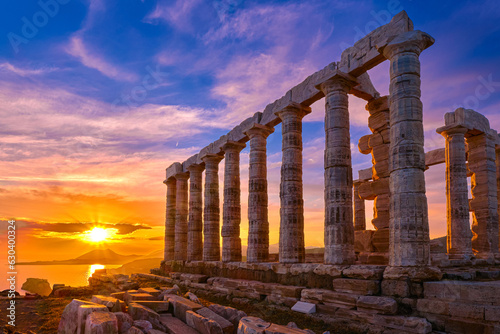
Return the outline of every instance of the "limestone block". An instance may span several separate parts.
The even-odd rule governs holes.
[[[185,315],[188,310],[195,312],[202,308],[203,308],[203,306],[199,304],[193,302],[187,299],[181,297],[175,296],[176,297],[172,296],[173,297],[169,297],[168,301],[173,304],[174,313],[173,313],[175,317],[180,319],[185,322],[186,320],[186,315]]]
[[[356,307],[357,300],[359,297],[359,295],[351,293],[335,292],[336,291],[327,290],[322,297],[322,302],[327,305],[334,306],[340,308],[345,308],[352,309]]]
[[[387,252],[389,248],[389,228],[381,228],[374,232],[373,236],[373,240],[372,242],[374,247],[376,251],[381,252]]]
[[[125,291],[119,291],[121,292],[112,293],[111,292],[110,297],[118,299],[122,301],[124,301]]]
[[[170,314],[162,314],[160,317],[160,323],[166,328],[166,332],[170,334],[198,334],[201,332],[199,332],[195,329],[189,326],[185,323],[179,319],[174,317]]]
[[[97,304],[105,305],[111,312],[118,312],[122,311],[122,305],[121,301],[115,298],[106,296],[98,295],[93,295],[91,301]]]
[[[389,110],[385,111],[382,111],[374,113],[371,114],[368,119],[368,125],[370,129],[372,132],[376,132],[385,130],[389,128]]]
[[[91,302],[75,299],[73,299],[65,308],[62,313],[58,328],[58,334],[73,334],[77,332],[78,328],[78,310],[81,305],[92,305],[98,307],[102,307],[99,305]]]
[[[149,331],[149,330],[153,329],[153,325],[149,321],[145,320],[135,320],[133,323],[133,327],[137,328],[142,331],[145,332]]]
[[[132,302],[136,300],[148,300],[153,301],[157,300],[155,297],[147,293],[141,293],[137,292],[133,293],[127,292],[124,297],[125,301],[126,304],[130,304]]]
[[[78,308],[77,317],[78,325],[77,334],[81,334],[85,333],[86,320],[87,320],[88,315],[94,312],[109,312],[109,308],[104,305],[98,304],[94,305],[80,305]]]
[[[153,288],[149,288],[145,287],[147,288],[139,288],[138,291],[140,293],[146,293],[151,295],[155,297],[158,297],[160,295],[161,291],[157,289]]]
[[[93,312],[87,317],[85,325],[85,334],[118,334],[118,322],[116,317],[114,313],[108,312]]]
[[[135,303],[145,306],[158,313],[163,312],[168,312],[169,308],[169,302],[167,301],[148,301],[138,300],[134,300],[134,304]]]
[[[144,332],[138,328],[134,326],[132,326],[132,327],[127,330],[129,331],[126,331],[126,334],[143,334]]]
[[[229,321],[237,328],[239,323],[242,318],[247,316],[245,312],[238,310],[234,308],[221,305],[217,304],[212,304],[208,306],[208,308]]]
[[[342,275],[343,268],[344,269],[348,267],[347,265],[331,265],[319,264],[313,271],[315,274],[320,275],[327,275],[333,278],[340,278]]]
[[[186,311],[186,321],[187,325],[196,330],[202,334],[222,334],[223,331],[219,324],[214,321],[192,311]]]
[[[500,322],[500,307],[498,306],[484,306],[485,312],[485,320],[488,321]]]
[[[316,313],[316,305],[312,303],[310,303],[299,301],[291,308],[292,310],[300,313],[310,314],[312,313]]]
[[[372,135],[365,135],[360,138],[358,142],[358,148],[361,154],[369,154],[372,152],[372,148],[369,145],[369,141]]]
[[[368,145],[373,148],[380,145],[385,144],[389,144],[390,142],[390,133],[389,129],[383,129],[383,130],[373,133],[370,137]]]
[[[365,295],[374,295],[379,293],[380,289],[380,281],[376,280],[347,279],[342,278],[338,278],[333,280],[333,289],[338,292],[342,292],[358,294]]]
[[[128,313],[120,312],[114,312],[118,322],[118,332],[121,333],[126,333],[133,325],[134,320],[133,319]]]
[[[359,181],[364,181],[371,180],[372,178],[372,168],[367,168],[369,169],[363,169],[358,171],[358,175]]]
[[[132,317],[135,320],[146,320],[150,322],[153,326],[153,328],[161,329],[161,326],[159,321],[160,319],[160,315],[151,309],[145,306],[133,302],[128,305],[128,312]]]
[[[378,280],[382,279],[385,268],[385,266],[365,265],[353,265],[343,270],[343,276],[350,278],[357,278],[367,280]]]
[[[398,309],[397,302],[393,299],[388,297],[370,296],[360,296],[357,302],[357,310],[363,310],[369,312],[385,314],[396,314]]]
[[[377,315],[373,319],[372,325],[379,325],[390,328],[395,329],[401,332],[409,332],[413,333],[426,334],[432,332],[432,325],[424,318],[401,316]]]
[[[242,318],[239,324],[237,334],[265,334],[265,330],[271,326],[271,323],[265,321],[259,318],[247,316],[249,317],[246,317]]]
[[[354,245],[356,253],[363,252],[370,252],[374,251],[373,242],[372,244],[373,239],[373,235],[375,231],[371,230],[363,230],[359,231],[355,231],[355,241]]]
[[[206,318],[214,321],[219,325],[222,330],[222,332],[228,334],[232,334],[234,331],[234,325],[228,320],[224,318],[208,308],[204,307],[196,311],[196,313]]]
[[[381,287],[382,295],[398,297],[410,297],[410,287],[409,283],[407,279],[393,280],[388,279],[384,279],[381,283]]]
[[[404,277],[408,277],[412,279],[412,281],[437,281],[441,280],[443,275],[440,269],[436,267],[427,266],[419,267],[401,267],[387,266],[384,272],[384,279],[400,279]]]
[[[443,148],[439,148],[441,149],[436,149],[425,153],[425,163],[427,167],[439,164],[445,163],[445,149]]]
[[[265,329],[264,333],[267,334],[310,334],[310,332],[303,330],[295,328],[291,328],[275,324],[271,324],[268,328]]]

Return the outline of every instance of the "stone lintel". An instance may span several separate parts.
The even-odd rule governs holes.
[[[490,125],[488,119],[483,115],[471,109],[458,108],[453,112],[446,113],[444,117],[445,119],[445,125],[437,130],[438,133],[454,127],[461,127],[465,128],[469,130],[466,136],[469,135],[477,135],[483,133],[488,133],[490,130]]]
[[[431,166],[445,163],[445,148],[440,148],[425,153],[425,161],[426,167],[430,167]]]
[[[228,140],[244,143],[248,141],[249,139],[246,133],[245,132],[247,128],[251,126],[251,125],[259,122],[262,116],[262,112],[256,112],[253,116],[246,119],[230,131],[227,136],[228,136]]]
[[[186,160],[182,163],[183,169],[183,171],[189,171],[189,167],[192,165],[196,165],[198,160],[198,154],[195,154]]]
[[[168,179],[175,176],[176,174],[184,172],[182,164],[178,162],[175,162],[166,169],[166,178],[164,182],[162,183],[166,183]]]

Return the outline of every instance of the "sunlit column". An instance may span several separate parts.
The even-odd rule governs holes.
[[[359,195],[359,187],[362,182],[354,181],[353,184],[354,209],[354,231],[361,231],[366,230],[366,222],[365,205],[365,201]]]
[[[325,247],[324,260],[326,264],[352,264],[355,260],[352,192],[352,174],[348,101],[348,93],[357,83],[355,78],[347,74],[338,71],[333,77],[317,86],[325,95],[325,120],[326,144],[324,157],[325,205],[325,216],[324,231]]]
[[[268,261],[269,255],[269,233],[268,210],[267,168],[267,154],[266,150],[267,142],[267,138],[274,130],[271,128],[259,124],[255,124],[244,133],[250,138],[249,173],[249,187],[248,214],[249,226],[247,256],[247,262],[253,263],[264,262]]]
[[[433,44],[434,40],[428,35],[419,31],[412,31],[395,37],[383,50],[383,55],[390,60],[390,154],[390,255],[390,266],[430,266],[430,248],[427,200],[425,192],[425,180],[424,175],[425,165],[422,103],[420,99],[420,65],[419,56],[421,51]]]
[[[451,129],[441,128],[437,131],[445,138],[446,182],[447,212],[447,251],[450,259],[469,259],[473,256],[471,242],[472,234],[470,226],[467,175],[465,137],[466,129],[462,127],[456,127]]]
[[[208,154],[201,158],[205,164],[204,215],[204,224],[203,231],[204,235],[203,254],[203,261],[220,261],[220,214],[219,191],[219,179],[218,174],[219,164],[223,157],[223,156],[212,154]]]
[[[164,259],[166,261],[170,261],[174,260],[175,238],[175,232],[176,210],[176,179],[172,177],[163,182],[167,185],[166,204],[165,236]]]
[[[188,227],[187,223],[188,219],[188,183],[189,173],[180,173],[175,175],[176,181],[176,206],[175,229],[175,252],[174,259],[183,261],[187,260],[187,237]]]
[[[280,215],[279,258],[279,262],[284,263],[299,263],[305,261],[304,220],[304,207],[302,173],[302,118],[307,114],[311,112],[311,108],[294,103],[275,114],[282,120],[282,161],[281,174],[280,197],[281,202]]]
[[[188,232],[188,238],[187,261],[201,261],[203,258],[203,237],[202,233],[203,229],[203,219],[202,215],[203,211],[202,184],[202,174],[204,170],[204,165],[192,165],[187,168],[190,174],[189,195],[189,209]]]

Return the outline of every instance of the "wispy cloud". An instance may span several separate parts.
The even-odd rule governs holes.
[[[23,77],[37,76],[53,72],[59,70],[56,68],[40,68],[36,69],[24,68],[18,67],[8,62],[3,62],[5,63],[0,63],[0,69],[4,71],[8,71],[16,74]]]
[[[160,2],[157,3],[154,11],[147,15],[144,19],[145,22],[152,23],[165,22],[182,31],[192,31],[193,27],[191,17],[194,9],[200,4],[201,0],[176,0],[173,5]]]

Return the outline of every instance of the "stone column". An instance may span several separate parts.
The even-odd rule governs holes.
[[[497,213],[500,219],[500,145],[496,145],[496,165],[497,185],[497,198],[498,208]],[[499,232],[499,252],[500,250],[500,230]]]
[[[365,201],[359,195],[359,185],[362,183],[358,181],[353,181],[353,188],[354,194],[353,192],[354,202],[354,231],[361,231],[366,230],[366,224],[365,205]]]
[[[447,129],[440,128],[438,131],[445,139],[446,143],[445,149],[446,171],[447,220],[447,245],[448,255],[450,259],[463,259],[468,260],[473,256],[471,243],[472,233],[470,227],[467,176],[465,141],[465,134],[468,130],[460,126],[455,128]]]
[[[176,207],[175,230],[175,251],[174,260],[184,261],[187,260],[187,237],[188,227],[187,223],[188,219],[188,183],[189,173],[180,173],[175,175],[176,181]]]
[[[218,174],[219,164],[223,157],[219,155],[209,154],[202,157],[202,160],[205,164],[205,178],[204,201],[204,226],[203,231],[204,235],[203,254],[203,261],[220,261],[220,213],[219,190],[219,179]]]
[[[225,154],[224,189],[223,218],[223,224],[221,232],[223,245],[222,254],[222,262],[241,262],[242,256],[240,232],[241,214],[241,208],[240,197],[241,193],[240,184],[240,152],[246,145],[242,143],[229,141],[221,147]]]
[[[249,173],[249,186],[248,213],[249,227],[247,257],[247,262],[252,263],[267,262],[269,257],[269,233],[268,210],[267,173],[267,166],[266,139],[274,130],[261,124],[255,124],[244,133],[250,138]]]
[[[170,178],[164,181],[167,187],[166,202],[166,211],[165,232],[165,236],[164,261],[170,261],[174,260],[175,238],[175,232],[176,210],[176,182],[175,178]]]
[[[281,204],[280,213],[279,259],[279,263],[299,263],[305,261],[304,224],[304,208],[302,174],[302,118],[307,114],[311,112],[311,108],[303,106],[299,104],[293,103],[275,114],[282,120],[282,161],[281,174],[280,197]]]
[[[390,246],[389,253],[391,266],[430,266],[430,247],[427,198],[425,192],[425,180],[424,175],[425,165],[423,125],[423,117],[420,86],[420,68],[419,53],[435,42],[430,36],[419,31],[412,31],[396,36],[383,50],[384,56],[390,60],[390,150],[389,154],[390,158]]]
[[[499,254],[499,250],[498,246],[499,240],[499,227],[497,185],[495,142],[496,141],[492,133],[483,133],[478,135],[467,137],[467,141],[469,149],[468,155],[469,159],[469,168],[472,173],[471,184],[472,199],[470,202],[470,207],[473,214],[472,229],[473,234],[472,243],[472,248],[477,252],[477,257],[487,259],[492,259]]]
[[[338,71],[333,77],[318,86],[325,95],[325,121],[326,145],[324,157],[325,201],[325,218],[324,231],[325,249],[324,258],[325,264],[352,264],[355,260],[352,192],[352,173],[349,124],[348,93],[357,83],[355,78],[347,74]]]
[[[202,189],[202,174],[205,167],[201,165],[192,165],[187,168],[190,174],[189,195],[189,209],[188,232],[188,238],[187,261],[201,261],[203,258],[203,237],[202,233],[203,229],[203,219],[202,214],[203,210]]]

